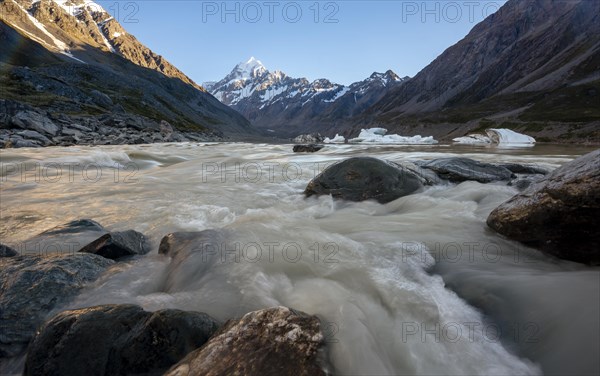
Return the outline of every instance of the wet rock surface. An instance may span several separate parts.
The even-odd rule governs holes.
[[[56,253],[61,254],[73,253],[78,251],[84,246],[108,233],[108,231],[99,223],[89,219],[81,219],[72,221],[55,227],[41,233],[21,243],[17,248],[24,255],[43,255]]]
[[[434,171],[439,177],[452,182],[475,181],[482,183],[488,183],[496,181],[507,181],[514,177],[513,172],[507,168],[502,166],[481,162],[467,158],[442,158],[423,163],[420,167]]]
[[[112,232],[104,235],[82,248],[80,252],[97,254],[106,258],[116,260],[125,257],[137,255],[144,255],[150,251],[150,245],[148,239],[142,234],[133,230],[129,230],[121,232]]]
[[[373,199],[381,203],[386,203],[414,192],[423,187],[422,179],[415,173],[397,164],[370,157],[354,157],[332,165],[312,180],[307,186],[304,192],[307,197],[315,195],[331,195],[335,198],[344,199],[350,201],[361,201]]]
[[[503,235],[563,259],[597,265],[600,264],[600,233],[598,229],[598,218],[600,218],[600,149],[568,163],[559,168],[540,181],[532,185],[523,192],[515,196],[494,210],[487,219],[488,226]]]
[[[230,320],[202,347],[192,352],[165,374],[169,376],[204,375],[208,376],[227,375],[247,375],[251,376],[274,375],[325,375],[319,363],[318,352],[324,341],[318,318],[284,307],[277,307],[249,313],[239,320]]]
[[[176,290],[185,286],[189,286],[190,282],[198,279],[197,276],[201,276],[207,274],[214,264],[220,261],[223,255],[220,250],[225,241],[225,232],[218,230],[206,230],[197,232],[177,232],[166,235],[161,241],[159,248],[159,253],[171,258],[171,261],[165,272],[164,291]]]
[[[1,244],[0,245],[0,258],[6,257],[10,257],[17,256],[18,254],[18,252],[14,249],[8,246]]]
[[[186,354],[203,345],[220,326],[218,322],[204,313],[168,309],[155,312],[146,312],[141,307],[133,305],[105,305],[62,312],[46,322],[30,346],[26,361],[24,375],[35,375],[48,374],[69,376],[120,375],[159,375],[183,358]]]
[[[305,144],[303,145],[294,145],[293,150],[293,152],[298,153],[312,153],[317,152],[322,149],[323,149],[324,145],[310,144]]]
[[[73,254],[69,255],[53,255],[45,257],[37,256],[19,256],[0,258],[0,307],[0,357],[8,357],[20,354],[34,336],[36,329],[44,320],[47,314],[76,295],[85,286],[99,277],[114,262],[100,256],[88,254]]]

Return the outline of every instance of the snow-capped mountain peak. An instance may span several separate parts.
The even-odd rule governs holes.
[[[109,16],[102,6],[92,1],[88,0],[52,0],[61,7],[64,11],[73,16],[78,16],[82,12],[87,9],[91,14],[98,13]],[[32,4],[41,1],[39,0],[33,0]]]
[[[253,57],[251,57],[248,61],[239,63],[234,69],[234,71],[238,77],[238,79],[245,79],[245,80],[259,77],[263,75],[269,71],[265,67],[260,61]]]
[[[337,118],[350,116],[369,106],[379,99],[391,88],[401,84],[406,81],[390,70],[384,73],[375,73],[365,80],[354,83],[349,86],[334,83],[326,79],[318,79],[311,82],[305,78],[293,78],[278,70],[270,73],[259,60],[253,57],[247,61],[239,64],[223,79],[217,82],[208,82],[204,84],[205,88],[219,100],[240,112],[259,127],[269,127],[279,132],[278,126],[293,123],[303,124],[315,120],[321,115]],[[293,129],[287,129],[282,131],[296,132]]]

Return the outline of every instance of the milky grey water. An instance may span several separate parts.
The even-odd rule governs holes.
[[[384,205],[372,202],[348,203],[325,197],[305,199],[301,193],[309,180],[330,163],[353,156],[373,156],[398,162],[462,155],[487,162],[520,162],[554,168],[593,149],[582,147],[542,146],[512,149],[466,146],[394,146],[332,145],[315,154],[293,154],[290,145],[184,143],[180,144],[4,150],[0,152],[1,166],[0,242],[18,246],[30,236],[73,219],[92,218],[112,230],[136,229],[150,236],[155,251],[130,262],[117,265],[64,309],[108,303],[134,303],[151,310],[174,308],[203,311],[223,320],[265,307],[284,305],[320,316],[326,335],[330,369],[340,375],[393,375],[402,374],[438,375],[599,374],[600,269],[557,260],[498,236],[486,227],[485,220],[490,211],[517,192],[504,184],[467,183],[432,187]],[[159,240],[169,232],[223,229],[227,239],[215,264],[205,265],[197,258],[176,269],[168,268],[169,260],[157,254]]]

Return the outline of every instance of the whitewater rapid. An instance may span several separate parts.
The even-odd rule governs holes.
[[[320,316],[326,336],[329,368],[338,375],[508,375],[598,373],[600,270],[551,258],[496,235],[484,223],[490,211],[517,192],[504,184],[481,184],[473,182],[428,188],[384,205],[372,202],[348,203],[325,197],[305,199],[301,193],[309,180],[327,165],[352,156],[365,155],[401,162],[460,155],[484,161],[531,163],[552,169],[588,151],[584,148],[493,149],[488,147],[329,145],[316,154],[293,154],[290,145],[216,144],[182,144],[4,150],[0,153],[2,186],[0,237],[3,243],[18,244],[34,234],[74,219],[92,218],[111,230],[135,229],[149,235],[154,245],[153,253],[115,266],[64,309],[111,303],[135,303],[149,310],[172,308],[203,311],[222,321],[260,308],[283,305]],[[221,228],[226,237],[222,248],[209,264],[202,258],[192,258],[175,269],[157,250],[161,237],[173,231],[198,231]]]

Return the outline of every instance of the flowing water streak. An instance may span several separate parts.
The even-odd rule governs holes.
[[[213,144],[168,144],[162,145],[2,151],[2,193],[0,238],[13,245],[36,233],[72,219],[93,218],[113,230],[133,228],[150,235],[155,245],[169,232],[223,229],[227,235],[223,250],[211,260],[192,257],[178,269],[169,268],[169,260],[154,253],[115,267],[68,307],[77,307],[108,303],[135,303],[151,310],[170,308],[204,311],[222,320],[264,307],[284,304],[320,316],[326,333],[331,364],[338,374],[411,374],[502,375],[577,372],[597,373],[598,327],[600,286],[599,269],[554,260],[499,237],[484,226],[489,211],[517,192],[502,184],[467,183],[431,188],[384,205],[333,201],[330,197],[304,199],[301,193],[308,181],[329,163],[362,154],[400,162],[460,155],[491,162],[526,162],[553,168],[588,150],[538,146],[528,150],[437,146],[392,147],[353,145],[330,145],[317,154],[292,154],[290,145]],[[37,166],[39,182],[34,181]]]

